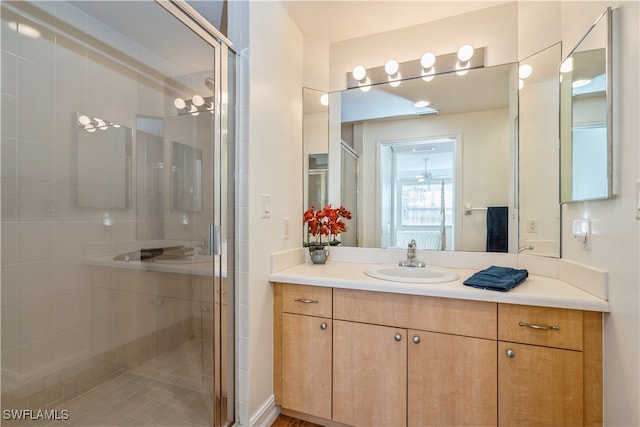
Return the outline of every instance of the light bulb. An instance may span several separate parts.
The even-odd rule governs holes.
[[[174,101],[174,106],[178,109],[183,109],[187,106],[186,105],[185,101],[181,98],[176,98]]]
[[[468,73],[469,69],[469,66],[467,62],[465,65],[463,65],[459,62],[457,62],[456,65],[456,74],[460,76],[462,76]]]
[[[524,81],[523,79],[519,79],[519,90],[522,90],[524,86]]]
[[[435,55],[431,52],[427,52],[422,56],[421,61],[421,65],[424,69],[428,69],[434,66],[436,59]]]
[[[521,79],[525,79],[529,77],[532,73],[532,66],[529,64],[522,64],[519,68],[519,78]]]
[[[426,82],[432,81],[434,79],[435,75],[435,67],[431,67],[428,71],[422,71],[422,79]]]
[[[192,102],[194,105],[199,107],[200,106],[204,105],[204,101],[203,97],[197,94],[192,97]]]
[[[422,108],[426,107],[430,104],[429,101],[423,100],[422,100],[415,103],[414,102],[414,107],[417,108]]]
[[[390,75],[388,79],[390,87],[398,87],[401,83],[402,82],[400,73],[399,72],[393,77]]]
[[[326,106],[329,104],[329,98],[328,94],[324,94],[320,97],[320,101],[321,105]]]
[[[362,81],[366,76],[366,69],[362,66],[359,65],[354,68],[352,74],[354,79],[358,81]]]
[[[365,83],[360,85],[360,90],[365,93],[371,90],[371,87],[369,79],[367,78],[365,81]]]
[[[91,123],[91,120],[88,116],[84,115],[83,115],[78,118],[78,122],[83,125],[87,125],[87,124]]]
[[[399,66],[398,62],[392,59],[388,61],[387,62],[384,68],[386,73],[389,75],[394,75],[398,72]]]
[[[459,49],[457,54],[459,61],[464,62],[465,62],[469,61],[472,57],[474,53],[474,50],[472,46],[467,44],[468,45],[464,45]]]

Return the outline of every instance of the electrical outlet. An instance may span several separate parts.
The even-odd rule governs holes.
[[[289,218],[283,218],[282,223],[282,239],[287,241],[290,237],[290,222]]]
[[[537,220],[535,219],[528,219],[527,222],[527,232],[530,233],[537,233]]]

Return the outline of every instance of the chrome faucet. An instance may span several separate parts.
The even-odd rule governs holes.
[[[518,252],[520,253],[526,250],[529,251],[531,251],[535,249],[535,247],[531,245],[526,245],[528,246],[523,246],[519,247]]]
[[[402,267],[424,267],[426,266],[424,262],[416,260],[416,243],[413,238],[408,245],[407,254],[407,258],[405,261],[401,261],[397,264]]]

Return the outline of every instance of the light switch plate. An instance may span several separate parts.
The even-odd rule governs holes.
[[[270,194],[261,194],[261,214],[262,218],[270,218],[271,216],[270,199]]]

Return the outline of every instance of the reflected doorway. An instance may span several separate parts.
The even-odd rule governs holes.
[[[418,249],[455,250],[456,186],[456,153],[457,139],[452,137],[414,141],[398,141],[380,144],[380,167],[379,171],[381,192],[380,208],[382,247],[404,248],[412,239],[416,240]]]

